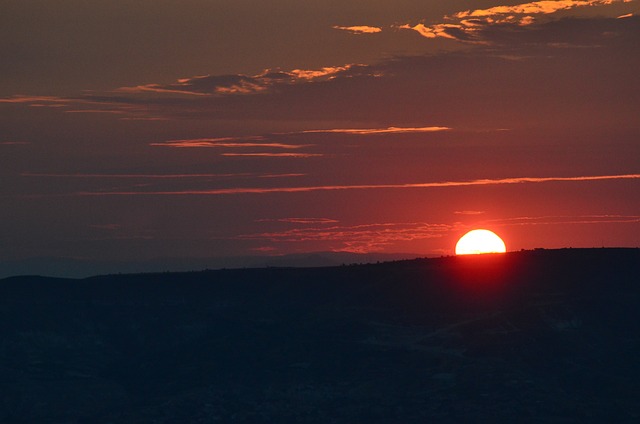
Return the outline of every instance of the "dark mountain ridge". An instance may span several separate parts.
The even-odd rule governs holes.
[[[73,278],[84,278],[99,274],[164,272],[169,270],[173,272],[181,272],[205,269],[230,268],[285,267],[319,267],[336,266],[348,263],[366,263],[419,257],[419,254],[403,253],[372,253],[330,252],[315,252],[280,255],[276,255],[188,258],[170,257],[141,260],[125,260],[117,261],[63,258],[53,257],[40,257],[15,260],[0,261],[0,279],[20,275],[45,275],[54,277]]]
[[[164,422],[321,423],[582,422],[637,422],[640,418],[640,367],[636,361],[640,348],[640,249],[606,249],[527,250],[500,255],[437,258],[321,268],[263,268],[174,273],[106,275],[77,280],[40,277],[12,277],[0,281],[0,422],[119,423]]]

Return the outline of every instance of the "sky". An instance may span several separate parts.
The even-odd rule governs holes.
[[[188,258],[269,256],[315,252],[392,253],[425,256],[453,254],[456,241],[471,228],[488,228],[502,237],[509,250],[574,247],[640,247],[640,2],[636,0],[480,1],[384,0],[153,0],[94,2],[75,0],[4,0],[0,12],[0,262],[43,257],[140,262],[156,258]]]

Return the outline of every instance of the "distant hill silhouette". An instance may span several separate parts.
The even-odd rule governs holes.
[[[55,277],[74,278],[83,278],[99,274],[165,272],[165,271],[184,272],[206,269],[234,268],[283,267],[314,267],[335,266],[351,263],[367,263],[381,261],[387,261],[419,257],[424,255],[405,253],[369,253],[365,254],[348,252],[316,252],[281,255],[243,256],[229,257],[197,258],[158,258],[145,260],[125,261],[103,261],[50,257],[38,257],[18,260],[0,261],[0,278],[22,275],[43,275]]]
[[[604,249],[525,250],[508,254],[442,258],[320,268],[273,268],[98,276],[79,280],[38,277],[16,277],[0,280],[0,423],[497,423],[640,423],[640,249]]]

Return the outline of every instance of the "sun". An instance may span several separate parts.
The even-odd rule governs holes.
[[[491,231],[483,229],[477,229],[469,232],[460,238],[456,245],[455,251],[456,255],[482,254],[487,253],[502,253],[506,252],[506,248],[505,244],[501,238]]]

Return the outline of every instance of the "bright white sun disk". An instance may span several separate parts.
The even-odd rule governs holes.
[[[477,229],[469,232],[459,239],[456,245],[455,251],[456,255],[482,254],[487,253],[502,253],[506,252],[506,247],[501,238],[491,231],[483,229]]]

